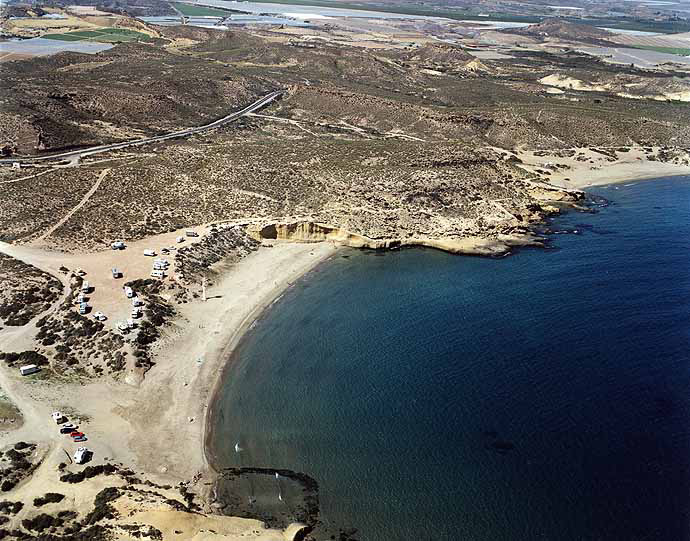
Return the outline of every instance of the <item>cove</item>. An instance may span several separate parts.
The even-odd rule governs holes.
[[[432,250],[413,249],[387,253],[345,250],[304,277],[283,295],[246,335],[233,356],[215,408],[210,445],[219,467],[272,467],[304,472],[319,482],[322,519],[331,534],[339,527],[357,527],[356,538],[366,541],[429,540],[690,540],[690,178],[682,177],[592,188],[611,203],[595,214],[570,212],[551,223],[553,230],[577,230],[577,234],[552,235],[552,250],[524,249],[502,260],[455,256]]]

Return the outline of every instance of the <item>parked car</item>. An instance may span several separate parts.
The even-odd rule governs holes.
[[[64,426],[60,428],[60,433],[63,434],[70,434],[78,427],[72,426],[68,427]]]
[[[77,431],[73,431],[70,433],[70,437],[75,438],[84,436],[84,433],[82,432]]]
[[[66,419],[64,415],[60,412],[56,411],[52,413],[52,417],[54,421],[58,424],[60,424],[66,421]]]
[[[76,437],[72,440],[75,442],[82,442],[87,441],[87,438],[84,436],[79,436],[81,437]]]

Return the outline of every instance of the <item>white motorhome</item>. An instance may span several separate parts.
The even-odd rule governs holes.
[[[156,252],[154,250],[150,249],[147,249],[142,253],[146,256],[152,257],[156,256]]]
[[[161,270],[153,270],[151,273],[151,277],[155,278],[162,279],[165,277],[165,273]]]
[[[116,241],[112,243],[111,244],[111,249],[116,250],[124,249],[125,247],[125,245],[123,241]]]
[[[90,290],[90,285],[88,281],[85,281],[82,283],[81,290],[84,293],[88,293]]]
[[[64,415],[60,412],[56,411],[52,413],[52,419],[57,423],[55,424],[60,424],[65,421]]]
[[[79,306],[79,314],[85,315],[88,311],[88,305],[86,302],[82,302]]]
[[[134,329],[136,326],[136,324],[133,319],[128,319],[127,321],[127,325],[129,329]]]
[[[185,237],[181,236],[179,236],[176,238],[176,242],[179,243],[181,243],[185,241]]]
[[[118,322],[117,325],[117,329],[122,332],[125,333],[129,331],[129,327],[127,323],[128,322]]]
[[[40,369],[37,365],[33,364],[21,366],[19,370],[21,375],[26,376],[24,375],[29,375],[40,371]]]
[[[81,304],[85,302],[86,298],[84,294],[83,293],[79,293],[77,297],[76,304]]]
[[[91,455],[91,451],[85,447],[79,447],[75,453],[73,459],[74,457],[74,462],[78,464],[82,464],[88,461]]]
[[[143,306],[143,302],[137,297],[134,297],[132,300],[132,306],[136,307]]]
[[[115,279],[119,278],[121,276],[121,272],[116,268],[113,268],[111,269],[112,277]]]
[[[134,295],[134,293],[131,287],[127,286],[124,289],[125,293],[127,298],[132,298]]]
[[[98,311],[94,313],[94,318],[99,321],[103,321],[107,319],[107,318],[104,313]]]
[[[189,230],[185,233],[187,237],[199,237],[199,234],[192,230]]]
[[[131,318],[135,319],[141,316],[141,311],[137,308],[132,308],[131,313]]]

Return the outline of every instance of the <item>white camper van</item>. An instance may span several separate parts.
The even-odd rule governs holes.
[[[74,462],[78,464],[82,464],[88,461],[91,455],[91,451],[85,447],[79,447],[75,453],[73,459],[74,457]]]
[[[40,371],[40,369],[37,365],[33,364],[29,364],[31,365],[27,365],[20,367],[20,374],[23,376],[29,375]]]

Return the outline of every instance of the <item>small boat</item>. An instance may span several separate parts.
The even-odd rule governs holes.
[[[276,477],[274,478],[279,479],[279,475],[276,471],[275,476]]]
[[[242,450],[239,445],[239,442],[236,443],[234,448],[236,453],[238,453]]]

